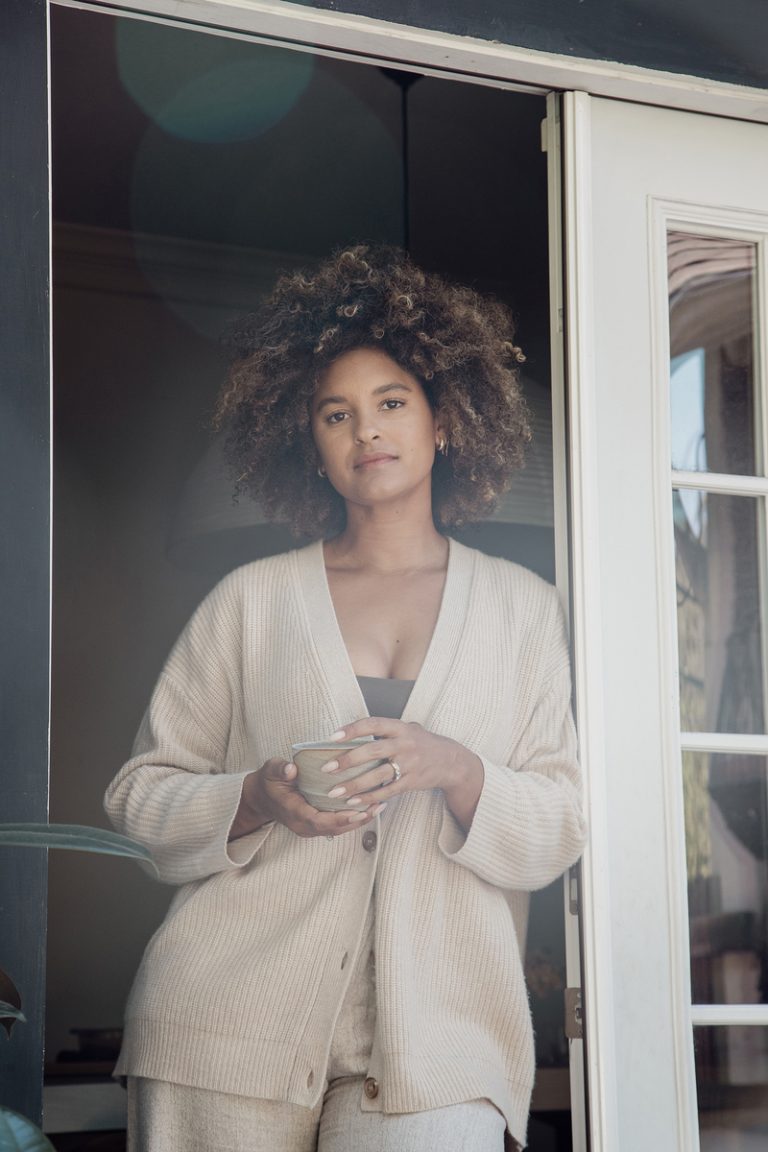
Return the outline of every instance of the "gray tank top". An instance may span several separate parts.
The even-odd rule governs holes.
[[[415,681],[390,678],[358,676],[357,678],[369,715],[400,719],[413,687]]]

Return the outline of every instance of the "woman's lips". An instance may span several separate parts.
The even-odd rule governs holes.
[[[363,469],[378,464],[389,462],[398,458],[395,455],[379,453],[363,457],[356,462],[354,466],[355,470]]]

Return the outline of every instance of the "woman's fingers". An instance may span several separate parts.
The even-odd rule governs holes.
[[[295,812],[295,822],[288,826],[299,835],[305,837],[342,835],[370,822],[378,813],[379,804],[375,804],[363,810],[352,810],[337,812],[322,812],[305,803],[304,808]]]
[[[345,726],[343,730],[334,733],[331,739],[350,740],[372,735],[373,737],[395,736],[410,726],[406,723],[397,719],[382,717],[364,717]]]
[[[266,781],[277,782],[294,779],[296,775],[297,770],[295,765],[280,758],[273,758],[266,761],[260,770],[261,777]]]
[[[370,716],[349,725],[343,730],[346,737],[376,735],[376,739],[344,752],[340,749],[333,768],[328,774],[328,795],[334,798],[345,798],[350,807],[359,806],[365,797],[370,802],[371,790],[381,801],[405,792],[444,787],[455,775],[452,765],[461,746],[448,738],[430,732],[417,723]],[[377,767],[368,769],[352,779],[341,781],[337,776],[351,769],[358,769],[373,759],[385,761]]]
[[[327,825],[323,825],[321,834],[334,836],[343,834],[365,825],[373,820],[383,809],[385,805],[378,801],[362,810],[350,809],[346,811],[330,813],[319,813],[319,815],[325,817],[332,815],[335,819]]]
[[[275,819],[297,835],[303,837],[336,836],[351,831],[375,818],[378,813],[377,799],[362,809],[337,812],[321,812],[308,803],[295,785],[296,765],[278,760],[270,760],[262,768],[264,788],[269,799],[270,818]]]
[[[331,781],[336,774],[352,768],[358,768],[364,764],[385,759],[394,754],[396,750],[403,751],[403,741],[393,738],[380,738],[374,742],[369,742],[339,754],[335,762],[335,767],[329,771],[328,763],[323,768],[323,772],[327,772]]]
[[[397,777],[392,762],[387,759],[380,765],[356,777],[334,785],[333,776],[329,777],[329,797],[335,799],[344,797],[355,798],[355,804],[358,808],[363,803],[369,804],[381,800],[381,792],[384,787],[397,782]]]

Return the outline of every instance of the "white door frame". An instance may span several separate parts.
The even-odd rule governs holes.
[[[584,1029],[587,1040],[584,1056],[588,1081],[590,1146],[594,1152],[611,1152],[621,1147],[616,1106],[613,973],[611,964],[610,917],[600,913],[610,908],[608,874],[599,864],[609,858],[603,702],[602,625],[601,579],[598,558],[598,460],[594,349],[595,328],[592,277],[592,191],[589,96],[582,92],[563,95],[563,206],[565,253],[565,313],[568,330],[565,348],[569,415],[567,433],[569,472],[571,611],[574,692],[590,834],[581,863],[581,913]]]
[[[618,63],[559,55],[471,37],[464,37],[341,12],[328,12],[276,0],[48,0],[51,4],[149,20],[236,37],[253,37],[288,48],[315,50],[364,62],[386,61],[388,68],[412,69],[470,82],[542,90],[583,91],[612,98],[679,108],[735,118],[768,122],[768,90]]]

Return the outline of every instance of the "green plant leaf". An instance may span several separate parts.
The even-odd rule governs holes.
[[[0,1000],[0,1021],[4,1018],[12,1018],[26,1023],[26,1018],[20,1008],[14,1006],[5,1001]]]
[[[53,1146],[45,1136],[43,1132],[25,1117],[4,1107],[0,1107],[0,1152],[55,1152]]]
[[[67,849],[126,857],[152,863],[151,855],[148,850],[129,838],[104,829],[86,826],[66,824],[16,823],[12,824],[0,824],[0,846],[23,846]]]
[[[0,1024],[10,1038],[12,1028],[18,1018],[25,1022],[25,1018],[21,1012],[21,997],[18,989],[8,973],[0,967]]]

